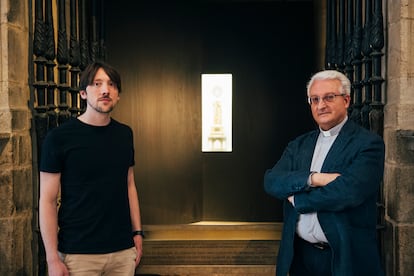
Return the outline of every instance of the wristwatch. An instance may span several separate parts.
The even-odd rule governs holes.
[[[144,238],[145,237],[144,232],[143,230],[137,230],[132,232],[132,236],[140,235],[141,236]]]

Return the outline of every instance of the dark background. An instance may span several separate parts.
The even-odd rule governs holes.
[[[288,142],[298,135],[315,127],[306,100],[306,83],[315,69],[315,49],[312,1],[149,1],[105,0],[105,38],[108,55],[107,60],[121,72],[123,89],[119,104],[114,112],[113,117],[131,126],[135,135],[136,166],[135,170],[143,224],[165,224],[188,223],[205,220],[229,221],[282,221],[281,202],[266,195],[263,189],[263,173],[277,162]],[[233,153],[201,153],[201,77],[202,73],[233,73]]]

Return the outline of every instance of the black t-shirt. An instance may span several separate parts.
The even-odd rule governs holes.
[[[58,251],[65,253],[83,253],[88,254],[113,252],[131,247],[134,245],[131,233],[132,229],[128,197],[127,178],[129,167],[134,165],[133,133],[129,127],[112,119],[108,126],[94,126],[86,124],[77,119],[72,119],[59,127],[50,131],[43,144],[41,158],[40,171],[52,173],[61,173],[61,205],[59,209],[58,220],[59,229],[58,238]]]

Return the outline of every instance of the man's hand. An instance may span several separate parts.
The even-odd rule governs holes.
[[[136,268],[139,265],[141,258],[143,254],[142,244],[143,242],[143,237],[140,235],[136,235],[133,237],[135,246],[137,253],[137,257],[135,261],[136,265]]]
[[[327,185],[341,175],[338,173],[320,173],[314,172],[316,173],[312,173],[311,178],[311,183],[312,187],[322,187]],[[294,195],[287,197],[287,199],[294,207]]]
[[[59,259],[52,261],[48,261],[48,275],[51,276],[69,276],[69,273],[67,268],[65,264]]]
[[[313,173],[311,176],[311,185],[315,187],[320,187],[328,185],[331,182],[341,175],[338,173]]]

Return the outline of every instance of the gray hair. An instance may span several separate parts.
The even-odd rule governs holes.
[[[341,84],[341,87],[340,87],[338,92],[342,94],[350,95],[351,88],[351,84],[349,79],[342,73],[338,71],[334,70],[325,70],[317,73],[313,75],[307,85],[307,95],[309,96],[310,89],[315,80],[339,80]]]

